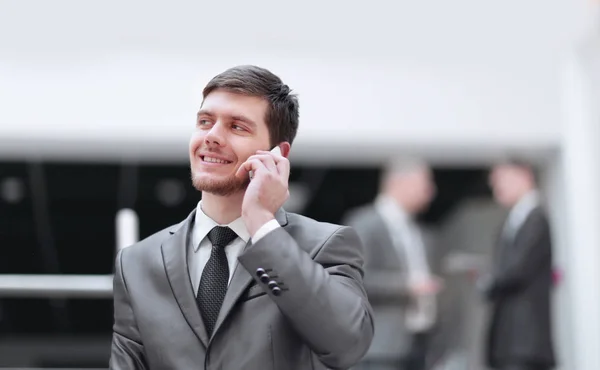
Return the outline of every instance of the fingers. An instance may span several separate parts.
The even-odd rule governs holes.
[[[290,169],[289,161],[285,157],[271,152],[263,151],[257,151],[257,154],[250,156],[238,169],[235,176],[240,177],[248,176],[251,170],[254,177],[258,173],[267,172],[277,176],[287,183],[289,177]]]
[[[287,180],[289,178],[290,172],[290,164],[288,159],[284,157],[281,157],[281,161],[280,159],[276,164],[279,174]]]
[[[280,175],[286,179],[290,178],[289,177],[290,171],[290,165],[289,160],[281,155],[272,152],[262,151],[256,151],[261,155],[267,155],[274,159],[273,160],[276,166],[277,170]]]
[[[252,171],[251,174],[254,178],[257,174],[264,173],[269,174],[273,176],[280,177],[277,167],[273,159],[266,156],[255,155],[248,158],[238,169],[236,173],[236,176],[241,178],[245,176],[250,176],[250,171]]]
[[[259,153],[252,156],[248,158],[249,160],[253,159],[257,159],[261,161],[264,165],[266,169],[272,172],[278,173],[278,171],[276,163],[275,158],[267,153],[263,153],[259,152]]]
[[[251,157],[239,167],[236,173],[236,176],[239,177],[249,176],[249,172],[253,170],[254,177],[258,171],[268,171],[264,164],[260,159]]]

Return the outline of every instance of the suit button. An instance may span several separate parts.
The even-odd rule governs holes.
[[[278,283],[276,281],[272,280],[268,282],[268,287],[271,289],[275,289],[273,288],[278,287]]]
[[[259,277],[263,276],[262,275],[266,273],[266,270],[262,268],[258,268],[256,271],[256,275]]]
[[[260,277],[261,282],[265,283],[265,285],[268,281],[269,283],[270,277],[269,275],[265,273],[266,274],[262,274]]]
[[[273,294],[276,296],[279,296],[281,293],[281,288],[280,288],[276,286],[271,289]]]

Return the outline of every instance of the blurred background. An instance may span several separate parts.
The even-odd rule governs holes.
[[[586,0],[558,1],[350,1],[254,2],[26,1],[0,0],[0,366],[19,368],[107,368],[112,326],[111,277],[116,249],[184,219],[201,198],[190,184],[187,147],[204,86],[213,76],[236,64],[258,64],[278,74],[299,96],[301,125],[292,150],[291,198],[286,208],[322,221],[341,223],[349,210],[373,202],[378,193],[383,165],[391,158],[418,157],[429,163],[438,194],[417,220],[435,236],[436,273],[445,280],[434,349],[438,367],[483,370],[482,353],[486,308],[472,281],[473,266],[485,265],[507,211],[494,203],[488,181],[489,167],[509,156],[519,156],[537,168],[552,227],[554,262],[560,278],[553,292],[553,326],[559,369],[600,370],[600,232],[596,227],[600,218],[600,152],[600,15],[598,2]],[[134,210],[133,220],[119,228],[118,211]],[[63,286],[71,294],[51,290]]]

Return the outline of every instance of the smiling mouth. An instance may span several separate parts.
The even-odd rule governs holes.
[[[217,158],[206,156],[201,156],[202,162],[208,163],[223,164],[229,164],[233,162]]]

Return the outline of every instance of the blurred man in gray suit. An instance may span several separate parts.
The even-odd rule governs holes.
[[[414,220],[414,216],[425,209],[434,197],[435,189],[428,166],[418,161],[402,161],[387,168],[383,177],[381,191],[374,203],[351,211],[343,222],[356,229],[365,246],[365,286],[374,311],[375,323],[375,336],[362,368],[367,369],[401,369],[424,370],[427,345],[427,335],[436,322],[436,294],[439,289],[439,281],[431,272],[426,248],[421,231]]]
[[[544,370],[551,369],[555,363],[552,338],[550,302],[552,282],[552,252],[550,230],[547,218],[541,205],[534,174],[530,166],[519,161],[511,161],[494,167],[490,175],[490,182],[494,196],[500,204],[511,209],[500,234],[495,254],[494,269],[490,276],[479,281],[479,286],[491,304],[492,314],[488,332],[487,355],[488,365],[494,369],[507,370]]]
[[[202,200],[186,219],[120,251],[117,256],[114,283],[114,324],[110,369],[175,369],[264,370],[347,369],[357,363],[367,351],[373,336],[372,312],[363,285],[363,247],[355,231],[348,227],[322,223],[284,211],[281,207],[288,197],[289,152],[298,127],[298,99],[278,77],[266,70],[255,66],[240,66],[228,70],[212,79],[203,91],[203,100],[189,146],[193,187],[202,192]],[[276,146],[281,153],[268,151]]]

